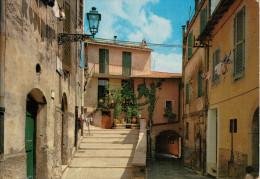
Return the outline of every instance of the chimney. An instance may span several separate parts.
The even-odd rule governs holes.
[[[115,44],[117,40],[117,36],[114,36],[114,42]]]
[[[182,33],[184,39],[185,33],[185,27],[187,26],[183,25],[182,28]]]

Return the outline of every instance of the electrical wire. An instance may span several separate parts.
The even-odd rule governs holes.
[[[98,38],[94,38],[94,40],[97,40],[103,42],[111,42],[111,43],[116,41],[116,43],[134,45],[139,45],[142,43],[140,42],[129,41],[117,40],[108,39]],[[170,44],[166,44],[150,43],[145,43],[149,46],[153,46],[166,47],[182,48],[184,46],[180,45]]]

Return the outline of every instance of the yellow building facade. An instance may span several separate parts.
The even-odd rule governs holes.
[[[209,102],[206,132],[207,153],[206,158],[206,172],[211,175],[221,177],[240,178],[244,178],[246,165],[253,166],[256,175],[258,175],[259,161],[259,78],[258,74],[259,70],[259,2],[254,0],[241,0],[229,1],[221,0],[210,16],[205,29],[200,35],[199,40],[209,42],[209,57],[208,59],[210,79],[208,81],[208,98]]]

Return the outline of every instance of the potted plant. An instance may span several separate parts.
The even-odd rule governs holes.
[[[141,113],[135,106],[132,110],[132,122],[135,123],[136,123],[136,117],[140,115]]]
[[[177,115],[172,112],[172,108],[170,107],[166,107],[165,110],[164,116],[169,118],[167,119],[169,120],[173,120],[176,116]]]
[[[127,106],[126,115],[126,119],[127,123],[130,123],[131,122],[132,112],[132,108],[129,106]]]

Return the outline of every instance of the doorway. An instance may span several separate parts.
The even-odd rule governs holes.
[[[29,95],[27,96],[26,111],[26,115],[25,134],[25,146],[27,158],[27,178],[30,179],[36,178],[36,118],[38,107],[38,105],[36,101]]]
[[[67,165],[67,143],[68,133],[68,129],[67,112],[67,98],[65,93],[63,93],[62,102],[61,110],[62,112],[61,129],[61,161],[62,165]]]
[[[48,176],[47,162],[46,151],[46,143],[47,135],[46,131],[47,117],[47,109],[46,100],[43,94],[40,90],[35,88],[31,90],[28,94],[26,99],[25,132],[25,148],[27,159],[26,163],[27,167],[27,179],[34,179],[38,176],[45,178]]]
[[[259,109],[258,107],[254,114],[252,124],[252,147],[251,145],[252,149],[252,167],[253,167],[255,172],[258,172],[259,166]]]
[[[213,176],[217,176],[217,162],[218,138],[218,110],[216,109],[212,109],[208,112],[207,131],[207,136],[206,138],[207,142],[207,146],[206,163],[207,170],[206,168],[207,173],[208,173]]]

